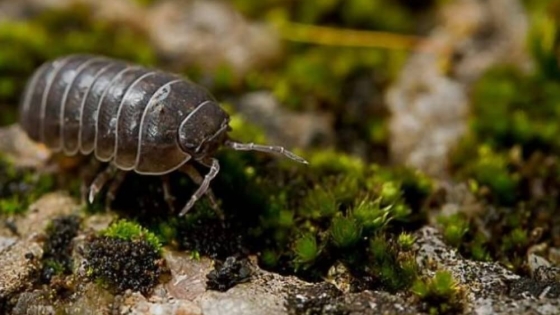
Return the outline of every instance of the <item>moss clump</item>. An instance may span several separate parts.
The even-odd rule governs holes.
[[[310,266],[314,264],[319,256],[322,250],[317,243],[316,236],[310,233],[305,233],[300,237],[296,239],[293,246],[293,250],[295,255],[294,260],[294,265],[296,270],[301,268],[306,269]]]
[[[377,286],[392,292],[409,288],[417,276],[418,272],[414,254],[410,251],[410,247],[401,246],[394,237],[379,235],[369,240],[369,246],[367,255],[371,263],[365,267],[366,274],[373,277],[370,281],[378,282]]]
[[[354,218],[348,217],[337,216],[332,219],[331,227],[329,229],[331,236],[332,243],[339,248],[348,248],[354,246],[359,240],[362,234],[362,228],[360,223]]]
[[[265,154],[224,150],[218,153],[222,169],[212,183],[212,189],[219,199],[227,219],[221,223],[203,198],[192,211],[181,219],[170,213],[133,211],[136,220],[165,238],[167,243],[176,245],[181,249],[223,260],[230,256],[241,256],[251,253],[258,253],[261,267],[285,274],[296,274],[309,280],[320,280],[334,263],[343,262],[358,278],[363,275],[369,277],[366,287],[403,288],[410,284],[414,273],[411,267],[412,255],[409,242],[399,246],[397,239],[402,231],[413,230],[427,221],[423,202],[432,192],[432,182],[418,172],[397,168],[391,169],[365,163],[351,156],[331,151],[320,151],[308,154],[309,167],[301,167],[291,161]],[[172,181],[178,205],[186,201],[190,191],[196,187],[185,175],[173,174]],[[382,239],[385,243],[383,255],[370,255],[371,238]],[[138,185],[134,195],[143,195],[143,185]],[[159,181],[154,180],[155,185],[160,185]]]
[[[221,223],[204,198],[185,217],[177,218],[176,214],[163,211],[164,203],[152,210],[136,210],[129,205],[120,210],[158,235],[168,244],[222,261],[231,256],[241,257],[253,253],[258,255],[260,266],[279,273],[297,275],[308,280],[317,281],[325,277],[333,264],[343,263],[357,280],[362,288],[385,288],[396,290],[409,286],[414,278],[413,254],[410,250],[412,240],[397,241],[403,232],[409,232],[426,223],[425,201],[432,194],[433,186],[430,179],[415,171],[398,168],[388,168],[366,163],[357,158],[332,151],[320,151],[307,153],[310,166],[303,166],[282,158],[256,152],[239,152],[224,149],[217,156],[221,165],[220,174],[212,181],[212,188],[227,218]],[[124,190],[142,198],[135,198],[134,202],[144,198],[161,198],[161,191],[152,190],[149,186],[162,186],[159,179],[137,178],[133,175]],[[185,174],[172,174],[171,181],[177,205],[183,205],[196,187]],[[125,205],[122,193],[118,204]],[[372,247],[377,254],[371,254]],[[153,180],[149,185],[143,183]]]
[[[464,294],[462,289],[457,283],[450,272],[441,270],[437,270],[433,278],[425,279],[418,279],[414,284],[411,290],[419,299],[422,304],[422,309],[431,315],[444,314],[457,314],[462,312],[464,308]]]
[[[164,272],[163,261],[158,251],[153,245],[145,239],[125,240],[121,238],[116,238],[105,236],[97,236],[88,240],[85,248],[84,257],[86,261],[87,275],[89,278],[94,279],[103,286],[117,293],[121,293],[127,290],[137,291],[148,295],[157,283],[159,283],[160,277]]]
[[[81,219],[75,215],[59,216],[51,221],[46,230],[47,238],[43,246],[44,253],[42,258],[43,262],[43,266],[41,274],[41,280],[45,283],[49,283],[52,277],[56,275],[67,275],[71,274],[73,269],[72,250],[73,249],[72,242],[73,238],[77,235],[80,227]]]
[[[91,236],[86,243],[84,254],[87,276],[115,292],[122,292],[128,289],[148,294],[159,281],[161,276],[165,273],[164,261],[161,256],[161,245],[156,235],[136,223],[125,220],[120,220],[112,224],[98,235]]]
[[[101,232],[101,235],[106,237],[113,238],[121,239],[127,241],[145,240],[158,254],[161,250],[161,244],[159,238],[153,233],[143,227],[137,223],[126,220],[120,220],[110,225],[107,229],[106,229]]]
[[[0,155],[0,215],[13,215],[22,213],[27,210],[29,206],[41,196],[46,193],[51,191],[55,186],[55,181],[52,175],[37,173],[34,169],[16,167],[6,158]]]
[[[239,158],[237,152],[223,151],[221,157],[222,169],[213,186],[216,193],[223,200],[224,212],[228,215],[227,224],[243,241],[243,247],[249,251],[260,252],[260,264],[266,268],[284,273],[294,273],[311,280],[317,280],[326,275],[328,269],[338,261],[342,262],[359,277],[365,275],[376,280],[368,282],[372,287],[384,287],[392,289],[404,288],[414,279],[413,254],[409,251],[411,242],[404,242],[404,247],[398,244],[397,239],[403,230],[413,229],[425,222],[424,201],[432,192],[432,185],[429,179],[416,172],[400,169],[390,169],[368,164],[350,156],[330,151],[320,151],[307,156],[310,162],[309,167],[303,169],[281,159],[274,159],[265,155],[261,156],[268,164],[258,160],[259,155],[252,155],[253,162],[251,166]],[[370,254],[370,239],[383,240],[378,255]],[[181,230],[192,231],[188,225]]]

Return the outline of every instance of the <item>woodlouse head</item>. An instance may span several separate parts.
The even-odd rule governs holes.
[[[227,133],[230,129],[229,124],[229,116],[216,102],[210,101],[206,101],[193,110],[181,123],[178,130],[178,142],[182,150],[190,155],[195,159],[201,159],[213,155],[214,151],[218,149],[220,145],[224,143],[227,137]]]
[[[231,140],[227,134],[231,129],[229,125],[230,117],[215,101],[206,101],[193,110],[183,121],[180,126],[178,132],[178,138],[181,149],[195,159],[201,161],[213,156],[215,152],[222,144],[232,149],[242,151],[257,151],[281,154],[293,160],[301,163],[308,164],[306,160],[300,157],[280,146],[269,146],[251,143],[241,143]]]

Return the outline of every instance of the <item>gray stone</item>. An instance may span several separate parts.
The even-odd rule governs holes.
[[[42,244],[38,242],[33,235],[27,238],[19,240],[6,248],[0,254],[0,300],[9,298],[14,294],[22,291],[31,287],[38,271],[40,267],[40,260],[43,253]]]

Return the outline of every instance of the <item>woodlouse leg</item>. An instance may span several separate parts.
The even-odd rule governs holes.
[[[86,166],[82,170],[80,175],[83,180],[82,180],[80,189],[81,193],[81,202],[83,203],[87,202],[88,198],[89,191],[89,187],[97,174],[99,173],[99,169],[101,165],[101,162],[94,158],[91,158]]]
[[[161,177],[162,183],[162,187],[163,191],[164,199],[168,206],[172,213],[176,210],[174,204],[175,198],[171,192],[170,176],[168,175],[164,175]]]
[[[105,202],[105,206],[106,210],[110,209],[112,204],[116,197],[116,195],[121,185],[124,181],[126,177],[127,173],[127,172],[120,170],[118,170],[114,176],[114,177],[107,190]]]
[[[107,168],[102,171],[97,175],[92,183],[89,188],[88,200],[90,204],[91,203],[92,203],[99,192],[105,185],[114,175],[114,174],[117,170],[117,169],[114,165],[110,164]]]
[[[270,146],[262,145],[251,143],[240,143],[228,140],[224,144],[235,150],[244,151],[259,151],[269,153],[276,153],[284,155],[286,157],[298,162],[305,164],[310,164],[306,160],[287,150],[283,147],[279,146]]]
[[[202,175],[190,164],[185,164],[180,170],[188,175],[194,183],[198,185],[202,185],[204,179]],[[224,218],[224,215],[219,206],[216,200],[217,200],[211,188],[207,188],[206,193],[205,193],[209,200],[211,206],[216,213],[220,218]]]
[[[211,180],[219,173],[220,167],[218,160],[214,158],[210,160],[211,163],[209,172],[205,176],[202,182],[199,187],[191,197],[186,205],[179,214],[179,216],[183,216],[194,206],[195,202],[203,196],[207,191],[209,187]],[[206,165],[206,162],[202,162],[202,163]]]

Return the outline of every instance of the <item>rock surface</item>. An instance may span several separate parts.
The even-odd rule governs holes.
[[[256,265],[254,257],[245,265],[250,276],[247,280],[222,290],[212,290],[208,285],[209,275],[215,268],[215,262],[206,257],[195,258],[191,253],[164,248],[163,256],[170,276],[164,280],[147,296],[129,290],[121,294],[114,294],[94,283],[86,280],[81,248],[87,234],[106,228],[116,217],[108,212],[85,217],[79,233],[73,240],[74,251],[72,256],[76,266],[71,276],[53,280],[50,286],[37,285],[41,262],[44,233],[48,222],[61,215],[80,214],[80,207],[76,200],[63,191],[48,193],[31,205],[28,213],[9,218],[11,228],[0,227],[1,242],[0,255],[0,302],[7,304],[14,314],[49,314],[63,310],[67,314],[253,314],[395,314],[423,314],[417,299],[407,294],[393,294],[382,291],[370,291],[354,292],[339,289],[347,287],[343,284],[336,285],[328,281],[317,283],[309,283],[292,276],[284,276],[263,270]],[[528,258],[534,271],[532,278],[524,278],[512,273],[497,263],[479,262],[465,259],[452,248],[445,244],[437,229],[427,226],[416,232],[415,250],[417,254],[417,263],[423,275],[432,277],[437,269],[449,270],[465,290],[465,314],[554,314],[560,312],[560,285],[557,280],[557,270],[541,257],[531,254]],[[53,299],[53,288],[71,290],[65,299]],[[457,202],[464,203],[464,197],[456,196]]]
[[[467,292],[467,303],[465,309],[465,314],[534,314],[551,315],[560,313],[560,302],[558,298],[560,285],[558,282],[544,281],[528,278],[523,278],[509,271],[497,263],[479,262],[464,259],[455,250],[444,244],[441,236],[435,228],[429,227],[424,227],[415,234],[418,238],[416,243],[418,254],[417,261],[423,273],[427,275],[433,275],[435,267],[450,271]]]

